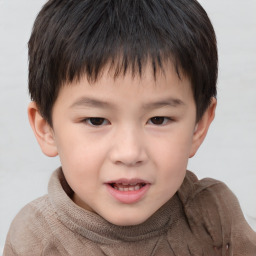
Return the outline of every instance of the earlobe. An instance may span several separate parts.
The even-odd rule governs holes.
[[[35,102],[31,102],[28,107],[28,116],[30,124],[31,127],[39,144],[41,149],[44,154],[50,157],[54,157],[58,155],[57,147],[56,147],[55,143],[53,130],[51,126],[48,123],[41,115]]]
[[[206,136],[211,123],[213,120],[215,116],[215,111],[217,103],[217,102],[216,98],[212,98],[211,101],[211,103],[207,110],[206,110],[204,114],[197,124],[196,124],[193,136],[192,148],[191,149],[190,156],[188,157],[192,158],[196,153],[198,149],[204,140]]]

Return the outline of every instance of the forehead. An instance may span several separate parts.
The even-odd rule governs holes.
[[[85,105],[89,106],[104,105],[105,102],[111,102],[121,104],[128,100],[133,104],[140,103],[144,106],[147,106],[147,103],[160,101],[165,102],[169,99],[171,99],[171,105],[179,105],[180,102],[191,101],[192,95],[191,83],[187,77],[178,75],[172,63],[166,63],[164,67],[155,73],[150,64],[147,64],[143,69],[142,73],[136,73],[131,70],[129,70],[124,74],[115,75],[115,70],[110,66],[106,67],[96,80],[92,81],[85,75],[78,80],[63,85],[58,95],[57,102],[61,101],[65,103],[69,102],[73,106]],[[102,104],[94,104],[97,102]]]

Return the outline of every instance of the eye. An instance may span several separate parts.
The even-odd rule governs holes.
[[[171,122],[171,118],[159,116],[154,117],[150,118],[148,122],[150,124],[157,125],[161,126],[159,125],[164,125],[168,123],[170,120]]]
[[[82,121],[91,126],[101,126],[108,125],[109,123],[109,121],[107,119],[98,117],[90,117],[92,118],[87,118]]]

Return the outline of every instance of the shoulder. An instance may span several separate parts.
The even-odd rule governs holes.
[[[207,178],[200,180],[192,173],[188,172],[182,185],[177,194],[182,202],[185,213],[190,227],[193,233],[200,238],[205,237],[207,233],[213,242],[214,246],[217,248],[227,247],[233,250],[234,255],[256,255],[256,234],[247,223],[242,212],[240,205],[236,197],[226,184],[215,179]],[[239,254],[243,252],[245,254]]]
[[[49,216],[54,214],[47,195],[35,200],[28,204],[17,214],[12,223],[9,230],[5,244],[4,255],[40,255],[41,249],[46,242],[51,240],[51,232],[49,232],[51,224],[50,222],[51,218]],[[47,233],[47,239],[45,238]]]
[[[206,178],[199,180],[193,173],[188,171],[183,183],[178,193],[181,200],[186,207],[192,206],[196,206],[201,207],[209,212],[209,206],[211,211],[214,210],[219,210],[217,211],[228,213],[231,205],[233,206],[235,205],[240,208],[239,203],[236,197],[226,184],[218,180],[210,178]],[[213,205],[218,206],[213,208]]]

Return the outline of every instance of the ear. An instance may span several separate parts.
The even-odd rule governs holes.
[[[31,127],[40,146],[43,153],[48,156],[50,157],[54,157],[58,155],[57,148],[55,144],[54,135],[54,133],[52,128],[48,123],[41,115],[37,106],[35,102],[31,102],[28,107],[28,116],[30,124]]]
[[[213,120],[215,116],[215,111],[217,103],[216,97],[215,99],[214,96],[211,100],[211,104],[210,105],[205,112],[202,117],[197,124],[196,123],[195,130],[193,136],[192,149],[191,147],[190,157],[189,155],[190,158],[194,156],[196,153],[198,149],[204,140],[206,136],[211,123]]]

